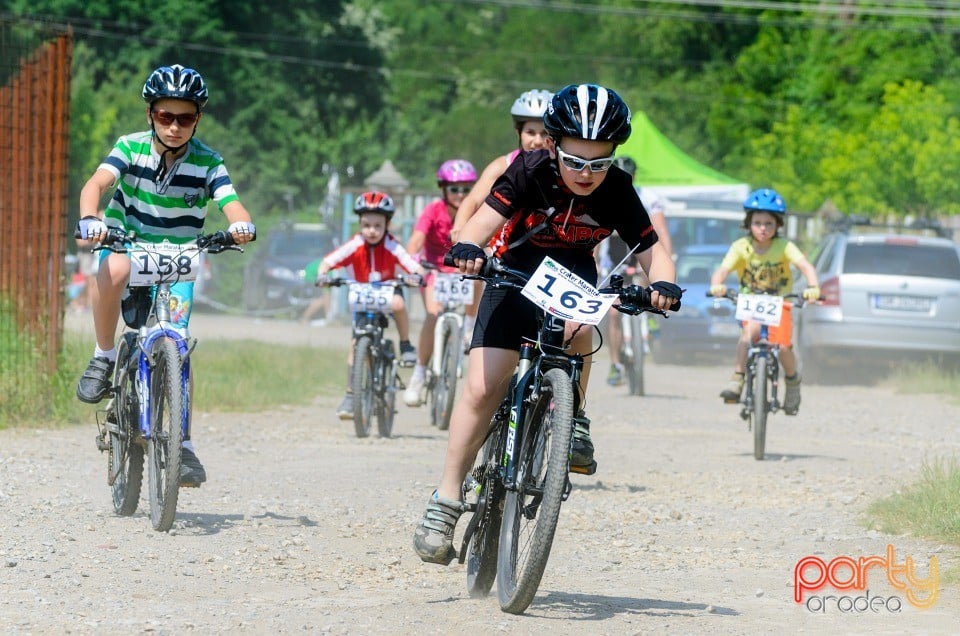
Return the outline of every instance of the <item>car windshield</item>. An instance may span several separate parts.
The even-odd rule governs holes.
[[[844,259],[843,272],[849,274],[859,273],[868,274],[897,275],[960,280],[960,259],[955,249],[949,247],[884,243],[876,243],[854,244],[850,243],[847,247]]]
[[[323,234],[315,232],[296,232],[279,235],[271,244],[271,254],[290,258],[303,257],[313,258],[323,256],[329,249],[330,244],[329,237]]]
[[[678,258],[677,265],[677,280],[687,284],[709,284],[711,276],[720,264],[724,254],[683,254]]]

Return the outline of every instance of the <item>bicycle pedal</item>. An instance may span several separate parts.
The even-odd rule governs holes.
[[[735,404],[739,403],[739,399],[728,399],[724,398],[723,401],[724,404]]]
[[[592,461],[591,464],[583,466],[575,466],[571,465],[569,468],[569,472],[574,473],[588,475],[592,475],[596,473],[597,468],[598,464],[596,461]]]
[[[110,445],[108,441],[106,441],[105,437],[101,435],[96,435],[96,445],[99,451],[106,451],[110,449]]]

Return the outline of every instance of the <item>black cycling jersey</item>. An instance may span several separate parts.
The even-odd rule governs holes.
[[[583,271],[585,267],[594,267],[593,248],[615,231],[630,245],[638,245],[636,252],[643,252],[659,240],[628,174],[614,166],[610,168],[603,182],[588,196],[575,196],[562,182],[555,162],[546,150],[522,152],[497,180],[485,202],[508,220],[491,244],[507,265],[531,273],[547,254],[569,269]]]

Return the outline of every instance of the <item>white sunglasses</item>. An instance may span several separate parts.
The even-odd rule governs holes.
[[[566,153],[558,146],[556,149],[561,164],[566,168],[576,172],[582,172],[587,166],[591,172],[603,172],[608,170],[615,160],[614,156],[603,157],[590,160]]]

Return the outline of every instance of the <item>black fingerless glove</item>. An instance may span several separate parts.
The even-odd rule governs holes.
[[[655,290],[661,295],[676,301],[670,308],[673,311],[678,311],[681,305],[680,299],[681,299],[683,290],[676,284],[665,281],[658,281],[651,284],[651,289]]]
[[[451,265],[453,260],[466,260],[483,259],[484,263],[486,260],[486,254],[480,246],[474,243],[466,242],[458,242],[451,247],[445,260],[445,264],[449,259]]]

